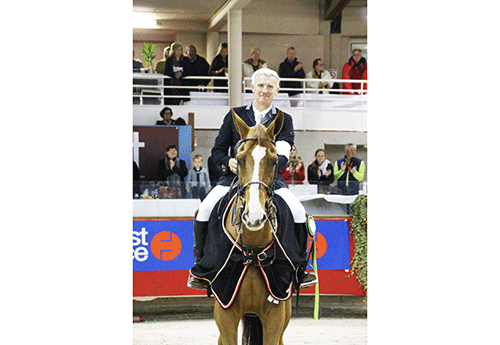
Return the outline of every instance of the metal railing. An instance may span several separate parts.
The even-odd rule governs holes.
[[[160,74],[140,73],[133,73],[133,96],[134,104],[140,105],[151,104],[164,104],[166,99],[183,99],[180,105],[194,105],[225,106],[229,105],[229,86],[213,86],[213,80],[224,80],[228,81],[228,77],[202,76],[193,76],[182,78],[186,80],[209,80],[208,85],[199,85],[195,86],[185,85],[166,85],[165,80],[171,78]],[[307,82],[319,83],[321,79],[280,78],[282,82],[296,81],[301,83],[301,88],[280,87],[280,92],[275,98],[275,104],[282,107],[315,108],[366,111],[367,105],[367,90],[363,90],[368,80],[332,79],[327,81],[333,84],[338,83],[339,88],[319,89],[308,87]],[[245,77],[242,81],[242,103],[249,103],[254,97],[249,86],[251,78]],[[343,83],[348,83],[360,85],[360,89],[344,89],[339,86]],[[184,94],[166,94],[166,89],[174,89],[183,90]],[[291,96],[287,95],[289,91],[298,92],[298,94]]]

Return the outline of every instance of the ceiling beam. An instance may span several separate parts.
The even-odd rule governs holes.
[[[223,26],[227,24],[227,17],[229,10],[241,10],[253,0],[228,0],[210,19],[208,22],[208,28],[207,26],[208,31],[216,31],[220,30]]]
[[[324,16],[324,20],[332,20],[338,16],[348,4],[349,4],[350,0],[332,0],[329,7],[325,12]]]

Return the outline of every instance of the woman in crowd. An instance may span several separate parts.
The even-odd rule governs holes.
[[[165,79],[165,85],[174,85],[178,86],[183,85],[188,85],[187,81],[183,78],[190,75],[190,68],[189,59],[183,55],[183,46],[178,42],[173,42],[170,48],[169,57],[165,63],[164,75],[170,76],[170,79]],[[189,90],[176,88],[166,88],[164,94],[167,95],[189,95]],[[183,101],[188,101],[189,97],[181,97],[177,98],[165,98],[165,104],[170,105],[179,105]]]
[[[173,110],[169,107],[165,107],[160,111],[160,115],[162,118],[162,120],[158,120],[156,121],[156,125],[168,125],[175,126],[186,125],[186,123],[184,119],[180,117],[176,119],[172,118],[173,114]]]
[[[209,72],[209,74],[214,76],[223,77],[228,73],[228,43],[221,43],[218,49],[217,54],[213,60]],[[228,87],[228,81],[226,80],[214,80],[214,87]],[[214,92],[228,92],[228,89],[214,89]]]
[[[179,160],[177,146],[173,144],[168,146],[165,151],[165,158],[159,161],[157,171],[159,181],[163,188],[160,188],[160,198],[186,198],[186,193],[184,180],[188,173],[187,165],[184,160],[180,159]]]
[[[308,93],[314,93],[319,94],[323,93],[328,94],[328,89],[332,88],[333,84],[333,79],[330,73],[324,70],[324,64],[322,60],[318,58],[313,61],[313,70],[306,74],[306,79],[320,79],[317,81],[312,81],[314,82],[308,81],[306,84],[309,89],[316,89],[313,91],[307,90]]]
[[[252,77],[253,73],[257,70],[261,68],[268,68],[266,61],[260,59],[261,52],[260,48],[252,48],[250,52],[251,58],[244,61],[243,66],[243,77]],[[248,79],[245,84],[246,87],[250,87],[252,82]],[[246,90],[246,92],[251,93],[251,90]]]
[[[308,179],[309,184],[318,184],[318,191],[322,190],[321,186],[327,186],[334,182],[333,167],[330,161],[326,158],[325,151],[321,148],[316,150],[315,155],[315,160],[308,167],[308,173],[307,171]],[[323,189],[326,191],[328,188]]]
[[[281,171],[283,177],[286,183],[294,185],[297,184],[303,184],[305,177],[305,171],[303,162],[301,157],[297,157],[297,150],[295,145],[293,145],[290,154],[289,160],[287,164]]]
[[[155,72],[159,74],[164,74],[166,60],[167,60],[169,56],[170,46],[168,46],[164,48],[163,54],[164,58],[158,61],[155,67]]]

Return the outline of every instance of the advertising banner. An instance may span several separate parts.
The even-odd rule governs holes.
[[[155,221],[133,221],[133,271],[155,271],[188,270],[194,265],[193,248],[193,220],[159,220]],[[349,242],[348,221],[316,221],[317,231],[317,257],[318,269],[327,269],[342,270],[350,268]],[[309,243],[312,244],[312,238]]]
[[[142,219],[133,221],[133,248],[132,252],[133,268],[133,291],[134,297],[160,296],[172,296],[207,295],[204,291],[191,289],[186,286],[189,274],[189,269],[194,265],[193,246],[193,219],[171,219],[154,219],[146,220]],[[321,294],[337,294],[360,295],[364,294],[354,276],[350,276],[350,261],[354,248],[349,230],[349,219],[322,219],[316,220],[317,232],[317,260]],[[301,291],[301,294],[314,294],[314,286]]]

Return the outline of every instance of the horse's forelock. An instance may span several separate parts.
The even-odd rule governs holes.
[[[258,144],[262,146],[265,146],[265,143],[268,142],[269,138],[265,128],[263,125],[259,124],[256,129],[256,133],[255,134],[258,140]]]

